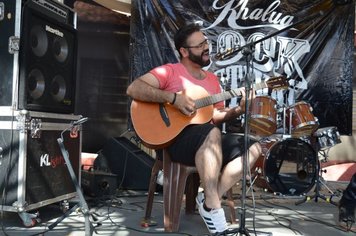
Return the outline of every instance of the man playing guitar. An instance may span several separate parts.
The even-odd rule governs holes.
[[[167,127],[167,130],[153,130],[147,127],[145,133],[159,137],[160,133],[169,133],[170,129],[180,122],[186,124],[177,129],[176,133],[162,144],[153,142],[151,146],[166,147],[171,157],[172,161],[196,167],[200,177],[204,193],[198,195],[197,200],[200,214],[212,234],[222,234],[228,230],[224,211],[221,205],[221,200],[224,193],[240,180],[243,166],[241,159],[245,152],[243,136],[233,136],[223,135],[218,125],[244,114],[246,97],[243,88],[240,92],[241,98],[239,106],[232,108],[225,107],[223,101],[219,99],[210,106],[199,105],[197,98],[201,98],[200,92],[206,92],[205,96],[220,94],[221,90],[218,78],[212,73],[201,68],[210,64],[209,41],[197,24],[190,24],[179,29],[174,38],[175,46],[180,56],[180,62],[175,64],[166,64],[155,68],[136,79],[129,86],[126,93],[136,102],[131,108],[131,114],[135,113],[136,104],[146,104],[148,108],[147,112],[157,112],[159,120],[148,120],[147,122],[153,124],[162,123],[162,127]],[[249,160],[251,167],[261,154],[261,145],[257,142],[251,141],[249,149]],[[135,121],[141,116],[132,116],[135,129],[136,129]],[[205,111],[201,118],[199,113],[201,109]],[[141,119],[147,118],[144,113]],[[148,105],[153,104],[154,108]],[[176,120],[172,119],[177,116]]]

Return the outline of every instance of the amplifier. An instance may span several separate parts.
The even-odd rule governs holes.
[[[117,175],[103,171],[90,169],[88,170],[82,170],[81,173],[81,185],[85,194],[94,197],[98,197],[114,195],[116,193],[117,187]]]
[[[139,148],[133,143],[126,138],[122,137],[117,138],[112,138],[105,144],[103,148],[99,153],[97,157],[94,162],[94,169],[97,169],[110,172],[117,175],[118,187],[125,189],[136,190],[148,190],[151,173],[151,170],[154,163],[154,158],[149,155],[145,152]]]
[[[74,26],[75,20],[75,15],[74,11],[63,4],[59,3],[58,1],[50,0],[27,0],[26,3],[30,7],[40,12],[48,17],[50,17],[58,21],[59,22],[65,23]]]

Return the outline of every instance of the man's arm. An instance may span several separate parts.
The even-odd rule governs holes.
[[[175,93],[159,89],[159,83],[157,78],[151,73],[146,73],[148,74],[143,75],[132,82],[127,89],[127,95],[134,99],[147,102],[166,103],[171,103],[184,114],[188,116],[193,115],[195,108],[195,104],[193,99],[181,93]]]
[[[174,98],[176,95],[174,93],[166,91],[159,89],[159,84],[158,80],[153,74],[149,73],[146,74],[134,80],[128,87],[126,93],[132,98],[136,100],[144,101],[149,102],[165,103],[166,102],[170,103],[173,102]]]
[[[234,119],[238,117],[244,113],[244,109],[241,108],[241,106],[239,106],[232,108],[227,108],[229,107],[224,108],[214,109],[213,119],[212,119],[214,124],[218,125],[224,122]]]
[[[214,109],[213,119],[213,123],[218,125],[222,123],[236,118],[240,116],[245,113],[245,105],[246,97],[245,90],[241,88],[241,98],[240,102],[238,106],[232,108],[226,107],[219,107]],[[253,89],[250,93],[249,99],[249,103],[251,103],[252,99],[255,97]]]

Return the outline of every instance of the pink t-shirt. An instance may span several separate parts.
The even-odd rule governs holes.
[[[174,64],[167,64],[154,68],[149,72],[154,75],[158,80],[160,89],[173,92],[177,92],[185,90],[189,90],[192,86],[197,85],[202,87],[211,95],[221,93],[221,88],[217,77],[213,73],[206,71],[206,76],[203,80],[199,80],[190,75],[190,74],[186,69],[183,64],[179,63]],[[215,107],[224,107],[224,101],[214,104]]]

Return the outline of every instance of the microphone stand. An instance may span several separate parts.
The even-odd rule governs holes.
[[[245,154],[242,157],[243,168],[242,177],[242,188],[241,207],[239,223],[239,227],[237,231],[233,231],[239,235],[250,235],[248,230],[245,226],[246,204],[246,182],[247,182],[246,178],[248,165],[249,153],[248,151],[250,142],[249,135],[249,105],[250,101],[248,99],[252,91],[251,74],[252,71],[251,66],[253,63],[253,59],[252,55],[254,51],[254,45],[250,44],[249,46],[244,46],[242,52],[245,57],[246,61],[246,73],[244,83],[245,81],[245,91],[246,95],[245,106],[245,114],[244,112],[245,118],[244,139]],[[273,234],[269,232],[262,232],[253,230],[254,234],[271,236]]]
[[[247,162],[249,155],[249,142],[250,144],[249,135],[249,97],[251,89],[251,80],[250,76],[251,70],[251,64],[253,67],[253,59],[252,55],[254,50],[255,45],[281,33],[300,24],[304,22],[309,21],[317,17],[324,15],[324,12],[319,12],[299,21],[280,30],[270,34],[263,38],[252,42],[245,45],[241,47],[230,50],[223,54],[216,54],[215,57],[217,59],[223,59],[232,55],[238,52],[242,51],[242,53],[246,59],[246,64],[245,87],[246,96],[245,109],[245,119],[244,142],[245,152],[243,156],[242,155],[243,161],[242,186],[242,190],[240,220],[240,224],[237,230],[230,231],[230,233],[241,235],[250,235],[248,231],[245,226],[246,208],[245,210],[246,188]],[[254,230],[254,235],[272,235],[272,232],[259,232]]]
[[[251,82],[250,77],[251,69],[250,67],[253,62],[252,56],[254,49],[253,45],[250,47],[246,47],[242,50],[242,54],[246,57],[246,73],[244,83],[245,81],[245,91],[246,95],[245,106],[245,121],[244,138],[244,142],[245,152],[242,160],[243,164],[242,183],[242,193],[241,204],[240,221],[240,225],[237,233],[240,235],[242,234],[249,235],[249,231],[245,228],[246,200],[246,188],[247,162],[249,158],[249,154],[248,150],[250,142],[249,137],[249,110],[248,112],[250,102],[248,98],[249,98],[251,91]]]
[[[57,139],[57,141],[64,159],[68,170],[72,181],[74,185],[79,198],[79,204],[85,220],[85,236],[89,236],[93,235],[93,233],[94,227],[90,221],[89,217],[91,216],[89,209],[88,205],[85,199],[82,191],[79,185],[79,183],[72,166],[69,158],[69,154],[65,147],[64,142],[63,134],[76,126],[80,125],[88,120],[88,118],[83,118],[79,120],[72,122],[70,128],[65,129],[61,133],[61,137]],[[62,220],[78,207],[76,204],[73,208],[66,212],[64,216],[58,220],[48,228],[52,229],[53,228]],[[93,216],[94,220],[97,220]]]

